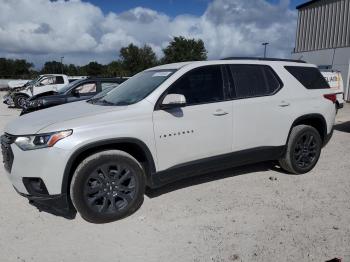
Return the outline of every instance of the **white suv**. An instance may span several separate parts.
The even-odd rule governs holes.
[[[142,203],[146,186],[154,188],[176,180],[219,169],[262,161],[279,160],[280,166],[289,173],[300,174],[310,171],[318,161],[322,147],[330,138],[336,114],[335,102],[337,98],[316,67],[302,62],[270,59],[262,60],[227,59],[229,60],[189,62],[164,65],[145,70],[125,82],[102,98],[62,105],[22,116],[8,125],[1,140],[5,168],[16,190],[40,209],[73,218],[77,210],[85,220],[95,223],[110,222],[127,216],[137,210]]]

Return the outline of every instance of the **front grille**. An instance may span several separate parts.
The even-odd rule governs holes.
[[[1,136],[1,147],[3,159],[4,166],[7,171],[10,172],[11,172],[12,164],[13,164],[14,156],[11,148],[11,144],[15,141],[15,136],[10,135],[5,133],[5,134]]]

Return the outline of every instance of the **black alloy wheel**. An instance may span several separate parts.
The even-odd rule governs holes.
[[[93,223],[105,223],[118,220],[128,216],[135,212],[141,205],[143,201],[145,189],[145,175],[143,167],[134,157],[127,153],[119,150],[107,150],[93,154],[82,161],[78,166],[74,172],[70,186],[70,197],[75,208],[86,221]]]
[[[135,197],[137,180],[133,171],[127,167],[119,165],[115,165],[115,163],[111,162],[99,167],[89,174],[88,178],[87,178],[84,190],[86,204],[93,210],[100,213],[112,213],[118,212],[128,207],[128,206]]]
[[[313,133],[311,132],[306,132],[300,136],[298,141],[296,143],[294,150],[294,159],[297,166],[301,168],[308,168],[312,165],[315,160],[317,156],[320,145],[318,144],[316,139]]]

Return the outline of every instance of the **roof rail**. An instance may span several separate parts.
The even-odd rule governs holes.
[[[302,60],[284,59],[274,58],[270,58],[252,57],[227,57],[220,60],[252,60],[269,61],[278,61],[291,62],[302,63],[306,63],[306,62]]]

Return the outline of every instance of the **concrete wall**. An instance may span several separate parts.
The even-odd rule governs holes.
[[[333,54],[334,56],[333,69],[341,72],[344,83],[345,93],[346,97],[344,98],[348,101],[350,101],[350,92],[349,73],[350,51],[350,47],[348,48],[326,49],[307,52],[301,52],[292,54],[293,59],[301,59],[306,61],[310,63],[318,65],[318,66],[327,65],[332,66]]]

